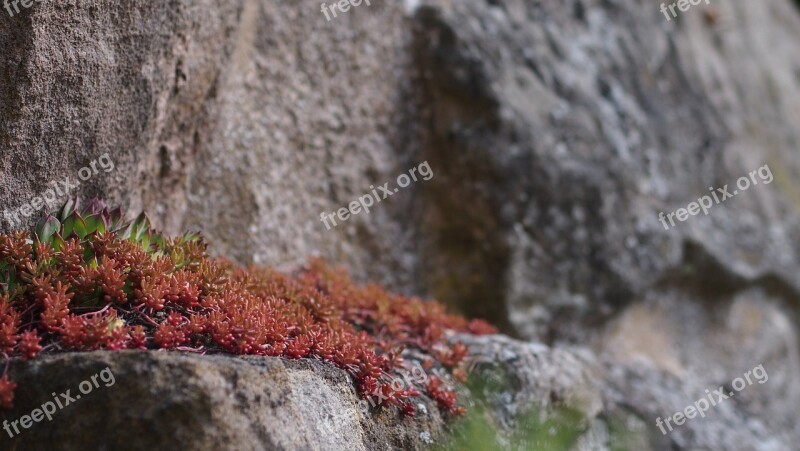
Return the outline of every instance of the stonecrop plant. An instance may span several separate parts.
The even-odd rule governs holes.
[[[153,229],[144,213],[127,222],[119,208],[112,210],[96,199],[81,209],[78,199],[71,199],[56,216],[44,217],[34,233],[20,232],[0,236],[0,352],[7,361],[0,382],[0,406],[11,409],[16,385],[7,375],[10,358],[33,359],[43,353],[79,351],[137,349],[284,357],[290,359],[317,359],[339,367],[351,376],[360,395],[380,406],[396,406],[408,415],[414,415],[413,397],[420,396],[419,390],[392,383],[404,367],[403,350],[414,349],[427,355],[425,366],[441,365],[459,380],[465,377],[462,363],[468,349],[448,337],[451,331],[488,335],[497,331],[487,323],[448,314],[442,304],[391,294],[377,285],[358,286],[343,270],[330,267],[317,258],[295,273],[285,274],[264,266],[240,267],[224,259],[209,257],[201,235],[193,233],[168,239]],[[423,389],[447,414],[463,414],[464,408],[457,406],[455,390],[440,378],[433,378]]]

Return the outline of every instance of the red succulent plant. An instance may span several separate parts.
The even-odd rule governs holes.
[[[340,367],[352,377],[359,394],[384,406],[397,406],[408,416],[415,412],[410,398],[420,395],[414,387],[396,387],[391,375],[403,369],[403,351],[411,347],[430,356],[428,366],[434,362],[460,375],[467,348],[449,341],[447,330],[486,335],[496,331],[491,325],[450,314],[438,303],[391,294],[376,285],[358,286],[340,269],[333,269],[317,258],[295,274],[283,274],[265,267],[239,268],[227,261],[206,255],[206,245],[196,233],[169,240],[154,231],[144,215],[125,223],[120,209],[110,210],[97,200],[81,209],[76,198],[68,202],[57,217],[47,216],[30,236],[24,233],[0,235],[0,353],[30,359],[43,352],[137,349],[161,349],[315,359]],[[455,415],[464,411],[456,405],[456,393],[440,377],[432,376],[424,388],[443,410]],[[4,372],[0,382],[0,406],[11,407],[15,385]]]

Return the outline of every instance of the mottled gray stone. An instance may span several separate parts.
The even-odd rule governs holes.
[[[99,387],[54,413],[51,421],[44,420],[11,439],[5,431],[0,438],[1,449],[56,449],[73,450],[102,449],[268,450],[339,450],[422,449],[424,444],[419,435],[426,432],[437,438],[442,435],[443,422],[433,403],[427,399],[420,400],[431,414],[403,420],[395,409],[371,413],[361,405],[349,376],[332,366],[311,360],[293,361],[276,358],[247,358],[189,355],[177,353],[120,351],[46,356],[28,363],[14,362],[10,374],[18,384],[14,410],[4,412],[4,419],[13,421],[54,398],[51,393],[65,393],[69,388],[71,397],[80,396],[79,384],[108,367],[114,376],[113,385],[107,386],[100,378]]]

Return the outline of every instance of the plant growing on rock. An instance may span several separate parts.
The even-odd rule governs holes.
[[[496,330],[485,322],[449,315],[441,304],[391,294],[376,285],[356,286],[346,273],[315,258],[295,274],[284,274],[266,267],[241,268],[223,259],[210,257],[200,235],[192,233],[168,239],[153,229],[144,213],[128,223],[119,209],[111,210],[95,199],[82,209],[77,199],[68,201],[57,216],[46,216],[32,234],[20,232],[0,236],[0,350],[6,358],[34,359],[39,353],[129,349],[221,353],[320,359],[348,372],[362,397],[380,400],[378,404],[398,406],[406,414],[413,415],[414,405],[409,398],[420,395],[414,388],[400,390],[389,382],[404,365],[402,351],[409,347],[428,354],[431,360],[461,376],[466,347],[449,341],[448,330],[488,335]],[[464,412],[457,404],[454,390],[438,378],[424,388],[443,410],[455,414]],[[11,407],[16,385],[4,371],[0,381],[0,406]]]

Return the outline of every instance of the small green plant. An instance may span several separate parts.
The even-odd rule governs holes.
[[[513,384],[503,367],[486,364],[475,370],[469,377],[466,386],[471,395],[470,407],[465,416],[451,425],[451,434],[446,442],[435,448],[441,451],[471,450],[548,451],[560,451],[572,449],[580,436],[586,430],[586,422],[579,412],[563,406],[551,407],[546,410],[530,408],[526,411],[519,412],[503,427],[499,424],[496,414],[492,413],[508,405],[508,397],[504,393]]]
[[[57,215],[44,218],[33,233],[20,232],[0,236],[0,353],[7,358],[32,359],[45,352],[135,349],[145,350],[162,349],[201,353],[226,353],[323,360],[348,372],[361,396],[377,398],[380,406],[398,406],[409,416],[415,412],[410,398],[421,395],[414,387],[399,389],[390,381],[405,364],[401,355],[408,346],[430,355],[429,360],[453,371],[456,377],[464,373],[461,364],[467,350],[463,345],[446,340],[446,330],[484,334],[496,332],[489,324],[448,314],[442,305],[388,293],[378,285],[356,286],[343,270],[331,268],[316,258],[294,274],[284,274],[266,267],[241,268],[224,259],[209,257],[201,235],[192,233],[169,239],[154,230],[144,214],[127,222],[119,209],[110,210],[97,199],[82,208],[76,198],[67,202]],[[440,379],[424,388],[443,410],[452,414],[462,413],[451,386]],[[15,385],[5,372],[0,380],[0,406],[11,407]]]
[[[465,417],[458,420],[453,428],[450,438],[446,443],[437,448],[442,451],[471,450],[547,451],[563,451],[572,449],[585,428],[580,413],[567,409],[556,409],[545,416],[537,411],[531,411],[517,416],[513,428],[505,434],[492,422],[485,406],[479,405],[469,409]]]

